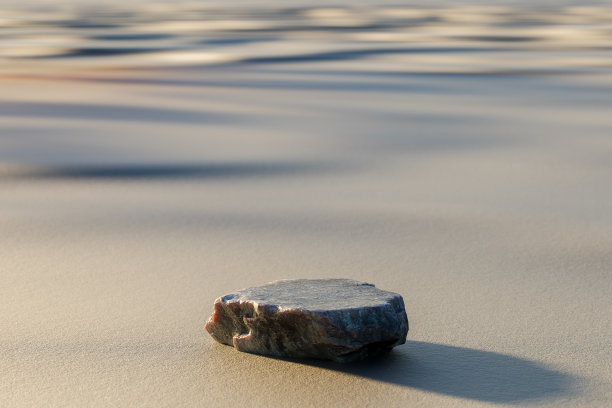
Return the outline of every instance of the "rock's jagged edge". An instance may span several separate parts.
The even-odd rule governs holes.
[[[408,330],[408,322],[402,297],[396,294],[389,303],[365,309],[360,308],[329,311],[309,311],[291,308],[281,308],[270,305],[261,305],[254,302],[234,299],[229,295],[216,299],[213,313],[206,324],[205,328],[215,340],[223,344],[230,345],[240,351],[282,357],[312,358],[327,359],[339,362],[351,362],[388,352],[394,347],[405,343]]]

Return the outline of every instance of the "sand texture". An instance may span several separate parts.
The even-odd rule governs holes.
[[[463,6],[444,1],[433,7],[358,7],[349,2],[331,9],[293,0],[283,6],[248,8],[176,2],[143,6],[63,7],[40,1],[41,7],[11,0],[0,11],[0,407],[288,407],[470,407],[507,406],[568,407],[612,406],[612,10],[609,6],[538,2],[531,6]],[[217,343],[203,330],[216,298],[233,290],[281,279],[338,277],[367,282],[402,295],[410,322],[409,339],[381,361],[349,365],[303,360],[284,360],[242,353]]]

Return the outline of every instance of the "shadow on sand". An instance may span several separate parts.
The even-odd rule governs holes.
[[[379,359],[350,364],[344,364],[311,360],[290,360],[296,363],[305,364],[374,380],[451,396],[487,402],[513,404],[520,404],[528,400],[566,397],[574,393],[574,378],[568,374],[553,370],[539,363],[505,354],[425,342],[409,341],[406,345]]]

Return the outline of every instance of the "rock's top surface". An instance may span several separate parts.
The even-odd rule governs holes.
[[[232,345],[239,351],[285,357],[308,357],[328,359],[343,362],[358,360],[389,350],[393,347],[405,343],[408,327],[408,322],[402,297],[398,294],[378,289],[371,284],[345,279],[321,279],[313,280],[302,279],[276,281],[265,285],[244,289],[217,299],[214,306],[214,311],[205,327],[212,337],[220,343]]]
[[[372,284],[346,279],[300,279],[296,280],[280,280],[263,285],[240,290],[235,293],[221,297],[222,302],[252,302],[256,304],[275,305],[280,309],[295,309],[313,311],[325,311],[380,306],[386,304],[399,295],[395,293],[385,291],[378,289]]]

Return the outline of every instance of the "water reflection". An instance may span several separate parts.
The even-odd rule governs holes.
[[[568,130],[596,125],[606,130],[610,123],[596,116],[609,105],[612,31],[612,6],[505,7],[448,5],[444,7],[319,7],[315,6],[259,7],[203,6],[179,2],[165,5],[41,8],[29,7],[0,8],[0,80],[4,88],[0,100],[0,161],[54,164],[59,156],[70,165],[94,158],[97,163],[164,163],[171,152],[172,161],[196,163],[303,160],[379,160],[372,153],[412,153],[461,151],[513,145],[523,135],[539,138]],[[548,109],[520,110],[528,101]],[[32,127],[48,130],[44,141]],[[555,131],[532,126],[537,119]],[[572,115],[558,114],[568,108]]]
[[[220,179],[251,178],[291,175],[324,171],[326,166],[291,163],[211,163],[199,164],[177,163],[159,163],[155,164],[135,164],[52,166],[14,170],[5,174],[8,178],[24,180],[82,180],[86,181],[101,180],[118,180],[123,181],[136,180],[140,181],[149,180]],[[3,175],[0,171],[0,180]]]
[[[81,120],[118,121],[137,121],[175,123],[198,123],[202,124],[209,123],[225,123],[229,122],[236,123],[241,122],[245,119],[238,115],[233,115],[222,113],[216,113],[166,107],[133,106],[121,104],[112,105],[108,104],[86,103],[38,102],[0,101],[0,116],[32,118],[59,118]]]
[[[610,62],[609,45],[612,38],[612,7],[550,7],[542,8],[478,7],[412,8],[408,7],[348,8],[291,7],[278,9],[266,8],[224,8],[198,7],[178,3],[164,8],[143,6],[138,13],[107,6],[103,12],[89,13],[87,9],[69,8],[46,13],[16,9],[1,11],[3,26],[0,56],[14,61],[32,58],[70,58],[110,67],[236,63],[248,64],[323,61],[384,57],[397,54],[399,58],[393,61],[385,60],[385,67],[411,71],[456,71],[459,65],[466,71],[483,71],[482,54],[497,54],[485,65],[495,68],[497,59],[507,69],[514,65],[525,69],[582,68],[607,66]],[[566,52],[573,55],[561,64],[555,58],[542,58],[542,52]],[[470,56],[464,60],[441,60],[434,58],[437,53],[460,53]],[[601,55],[582,58],[575,52],[601,50]],[[431,58],[409,59],[414,52]],[[534,62],[519,53],[527,53],[537,58]]]

